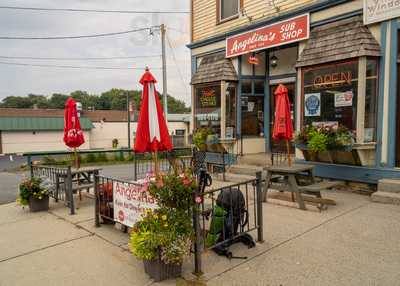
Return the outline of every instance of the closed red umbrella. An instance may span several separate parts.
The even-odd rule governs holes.
[[[65,103],[64,120],[64,141],[67,146],[72,148],[76,148],[80,146],[85,142],[83,132],[82,132],[75,102],[72,97],[69,97]]]
[[[288,89],[284,85],[280,84],[275,92],[275,119],[272,137],[275,141],[286,140],[287,147],[288,151],[288,159],[289,165],[291,165],[290,150],[289,144],[289,140],[292,140],[293,136],[293,123],[291,118],[290,105],[288,94]]]
[[[135,144],[134,148],[135,152],[143,153],[144,152],[155,152],[155,160],[157,160],[157,151],[171,151],[173,147],[161,106],[155,87],[156,80],[147,68],[140,81],[143,86],[142,100],[140,110],[136,134]],[[157,161],[156,163],[156,173],[157,171]]]
[[[76,168],[79,168],[79,162],[78,155],[76,149],[80,146],[85,142],[84,137],[83,131],[81,129],[80,123],[77,111],[76,104],[72,97],[69,97],[65,103],[64,120],[64,142],[68,147],[73,148],[75,152],[75,156]]]

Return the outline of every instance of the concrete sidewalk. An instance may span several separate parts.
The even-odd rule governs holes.
[[[371,203],[369,197],[345,192],[331,191],[324,196],[337,200],[337,204],[322,212],[306,211],[270,204],[264,204],[264,234],[265,242],[252,249],[239,245],[232,246],[232,250],[236,256],[249,256],[247,260],[228,260],[209,251],[203,255],[204,282],[208,285],[390,285],[400,285],[400,207]],[[155,284],[143,271],[143,264],[129,253],[127,245],[129,237],[112,226],[103,225],[99,228],[94,227],[93,200],[85,199],[81,204],[75,216],[69,216],[68,209],[59,204],[52,204],[49,213],[32,213],[13,204],[0,205],[0,286],[49,285],[174,285],[178,282],[173,280]],[[178,285],[200,285],[191,282],[193,266],[191,257],[184,265],[184,280],[179,280]]]

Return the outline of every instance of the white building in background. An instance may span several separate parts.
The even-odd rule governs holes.
[[[29,152],[52,151],[58,151],[67,149],[63,141],[63,123],[64,110],[24,109],[0,108],[0,154],[9,154]],[[128,146],[128,130],[127,115],[125,111],[103,110],[95,111],[83,111],[80,118],[81,125],[84,132],[85,142],[80,149],[109,149],[113,147],[112,144],[113,139],[118,139],[118,148]],[[168,128],[171,135],[176,146],[187,146],[190,122],[190,114],[168,114]],[[133,145],[137,123],[133,119],[130,125],[131,145]]]

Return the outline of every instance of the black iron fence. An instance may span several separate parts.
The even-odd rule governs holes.
[[[210,190],[205,190],[205,183],[199,181],[199,188],[194,197],[195,203],[193,214],[193,224],[195,235],[194,251],[195,269],[195,273],[199,274],[202,273],[202,255],[205,250],[213,250],[230,258],[239,258],[234,256],[229,252],[228,246],[236,242],[244,242],[248,245],[254,246],[255,244],[251,235],[255,235],[258,242],[263,242],[263,216],[262,193],[262,183],[261,172],[258,172],[255,179],[246,181],[221,188]],[[114,223],[119,220],[114,216],[114,200],[113,196],[116,190],[116,183],[123,184],[124,188],[129,190],[142,187],[141,183],[125,181],[98,175],[95,178],[95,195],[96,199],[95,210],[95,226],[100,227],[101,223]],[[146,196],[145,191],[141,195]]]
[[[125,181],[98,175],[100,176],[95,176],[95,226],[100,228],[101,222],[106,224],[111,223],[115,223],[114,212],[114,200],[113,195],[114,193],[115,183],[120,183],[124,185],[128,189],[133,189],[140,188],[143,186],[139,183]],[[144,192],[142,195],[146,195]]]
[[[228,249],[229,245],[238,242],[242,242],[248,245],[254,243],[249,233],[256,232],[258,242],[263,242],[263,221],[261,177],[261,172],[258,172],[255,179],[216,189],[207,191],[203,191],[206,184],[202,183],[200,177],[200,187],[195,199],[196,203],[194,214],[194,225],[196,237],[194,250],[195,254],[195,273],[199,274],[202,273],[202,261],[201,257],[203,252],[211,249],[221,255],[225,255],[229,258],[235,258]]]
[[[69,168],[60,168],[45,166],[35,165],[37,166],[31,166],[31,177],[37,177],[41,179],[43,183],[49,191],[49,195],[54,198],[58,202],[59,200],[63,201],[67,201],[66,197],[68,196],[68,186],[66,178],[68,178],[68,174],[72,170]]]
[[[134,180],[144,177],[148,172],[152,171],[154,166],[152,154],[150,153],[136,153],[129,149],[105,149],[101,150],[79,150],[80,162],[83,164],[94,165],[103,164],[109,161],[123,162],[134,165],[134,169],[132,175]],[[51,152],[38,152],[26,153],[22,154],[27,158],[27,165],[32,167],[35,158],[40,160],[40,165],[43,165],[60,168],[67,168],[68,165],[74,165],[74,151],[53,151]],[[192,151],[190,147],[180,148],[178,147],[169,152],[159,152],[158,157],[161,171],[166,172],[170,170],[172,165],[177,165],[181,167],[185,167],[190,166],[190,162],[192,157]],[[33,175],[31,167],[31,176]]]
[[[166,173],[172,171],[174,167],[183,170],[191,166],[192,154],[192,150],[189,148],[179,148],[174,150],[170,152],[159,152],[157,156],[158,163],[160,171]],[[135,153],[133,155],[134,171],[133,178],[135,181],[142,178],[146,177],[146,175],[154,170],[154,154],[150,153]]]
[[[50,197],[54,198],[56,202],[61,201],[65,202],[65,205],[70,208],[71,215],[75,214],[74,193],[79,192],[82,190],[89,190],[94,188],[94,177],[99,174],[99,169],[90,169],[86,168],[78,169],[74,169],[70,166],[66,167],[56,167],[37,165],[30,165],[30,171],[31,177],[37,177],[41,179],[45,187],[48,191]]]

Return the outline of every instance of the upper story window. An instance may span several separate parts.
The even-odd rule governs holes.
[[[217,0],[217,10],[218,14],[217,16],[218,18],[218,22],[223,22],[228,20],[233,19],[238,17],[241,9],[242,9],[242,1],[244,0]]]

